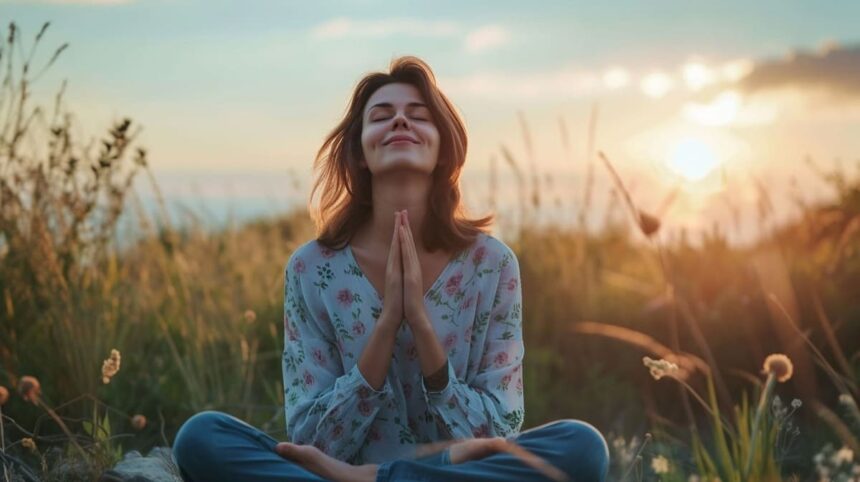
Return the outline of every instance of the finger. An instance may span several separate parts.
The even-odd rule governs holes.
[[[284,458],[292,458],[294,455],[292,451],[293,447],[291,443],[285,442],[279,442],[275,447],[275,452],[279,455]]]

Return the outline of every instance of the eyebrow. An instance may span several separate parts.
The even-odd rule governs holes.
[[[368,109],[368,112],[377,107],[393,108],[393,104],[385,102],[375,104]],[[407,107],[427,107],[427,105],[423,103],[419,102],[411,102],[407,104]]]

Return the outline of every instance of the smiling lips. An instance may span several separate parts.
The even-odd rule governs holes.
[[[401,141],[404,141],[413,143],[417,144],[416,140],[408,136],[402,135],[395,135],[384,143],[384,145],[387,145]]]

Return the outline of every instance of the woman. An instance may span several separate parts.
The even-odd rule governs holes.
[[[322,234],[297,248],[286,263],[283,371],[288,442],[280,442],[230,415],[210,411],[196,414],[179,429],[173,452],[186,480],[334,481],[515,481],[544,480],[554,472],[579,481],[604,481],[608,466],[608,450],[601,434],[583,421],[561,420],[520,432],[524,416],[522,377],[523,343],[520,275],[517,258],[506,244],[480,229],[492,223],[492,216],[472,221],[463,217],[458,182],[467,147],[466,131],[457,111],[437,87],[431,68],[413,56],[393,60],[389,73],[369,74],[357,84],[345,118],[330,134],[319,151],[314,167],[322,170],[311,194],[323,188],[318,222]],[[544,470],[509,451],[519,446],[550,465]]]

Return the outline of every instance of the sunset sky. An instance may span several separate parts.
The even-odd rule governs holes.
[[[69,48],[34,87],[36,101],[49,101],[67,78],[67,106],[78,115],[82,134],[100,136],[114,120],[127,116],[143,125],[140,143],[149,149],[151,164],[171,197],[199,196],[216,212],[227,197],[255,212],[277,210],[306,197],[313,156],[328,131],[339,121],[355,83],[366,72],[385,69],[392,57],[409,54],[423,58],[433,67],[441,87],[462,112],[471,138],[462,187],[467,204],[478,214],[486,210],[486,175],[491,157],[497,160],[504,189],[512,188],[512,172],[499,155],[503,144],[528,168],[521,120],[526,120],[535,150],[534,162],[542,179],[552,175],[551,199],[572,207],[581,202],[589,112],[597,108],[596,146],[609,156],[643,208],[654,210],[676,185],[682,193],[663,217],[668,224],[696,229],[728,221],[730,201],[747,213],[745,233],[755,227],[756,181],[768,187],[780,212],[790,213],[792,192],[810,200],[827,192],[803,161],[807,154],[824,167],[841,160],[850,169],[860,156],[860,2],[741,1],[515,2],[382,2],[363,0],[337,2],[136,0],[18,2],[0,0],[0,18],[18,23],[28,47],[44,21],[52,21],[34,64],[42,65],[57,46],[70,41]],[[602,165],[596,164],[594,220],[598,224],[605,210],[609,178]],[[571,155],[564,154],[560,118],[567,130]],[[290,171],[302,179],[301,192],[291,191]]]

